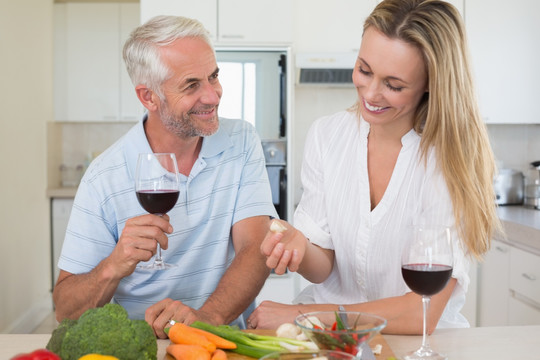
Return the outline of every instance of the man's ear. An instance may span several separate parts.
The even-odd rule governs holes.
[[[149,89],[144,85],[137,85],[135,88],[136,94],[143,106],[151,112],[158,110],[158,103],[159,99],[157,95],[153,91]]]

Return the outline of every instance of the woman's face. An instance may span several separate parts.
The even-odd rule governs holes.
[[[396,126],[408,131],[412,128],[415,111],[423,95],[427,90],[427,75],[424,62],[420,52],[416,47],[397,39],[390,39],[375,29],[370,27],[364,33],[359,53],[353,73],[353,82],[357,89],[362,117],[371,125]]]

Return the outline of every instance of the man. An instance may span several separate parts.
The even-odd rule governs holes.
[[[85,174],[77,193],[58,266],[61,270],[53,293],[57,319],[76,318],[86,310],[113,301],[125,307],[131,318],[144,318],[153,328],[158,337],[165,338],[164,328],[170,319],[189,324],[197,319],[216,324],[235,322],[243,326],[243,312],[251,312],[253,302],[269,274],[259,250],[260,244],[269,228],[270,216],[275,217],[262,149],[254,128],[245,121],[218,119],[218,107],[222,93],[214,51],[205,29],[195,20],[179,17],[159,16],[134,30],[124,46],[124,59],[138,97],[148,114],[125,135],[95,160]],[[138,153],[174,152],[177,158],[181,185],[179,200],[174,208],[162,217],[145,213],[137,201],[134,186],[134,175]],[[163,247],[164,261],[178,264],[176,268],[158,271],[141,270],[136,268],[140,262],[150,261],[156,250],[157,241]]]

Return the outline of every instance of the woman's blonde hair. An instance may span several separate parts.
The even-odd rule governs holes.
[[[429,91],[418,106],[414,123],[414,130],[421,135],[421,149],[424,160],[430,147],[435,147],[439,166],[445,179],[453,202],[454,214],[459,233],[470,253],[479,259],[489,249],[492,236],[502,229],[497,215],[494,198],[493,183],[496,167],[487,132],[478,108],[469,61],[467,41],[462,19],[456,8],[447,2],[436,0],[384,0],[379,4],[365,21],[364,31],[369,27],[374,27],[389,38],[402,40],[416,47],[421,51],[427,70]]]

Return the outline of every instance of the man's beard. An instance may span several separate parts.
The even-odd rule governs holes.
[[[171,112],[166,101],[163,101],[159,112],[161,120],[168,131],[182,138],[211,136],[218,130],[218,125],[208,130],[196,127],[187,112],[184,116],[177,116]],[[217,110],[214,121],[218,122]]]

